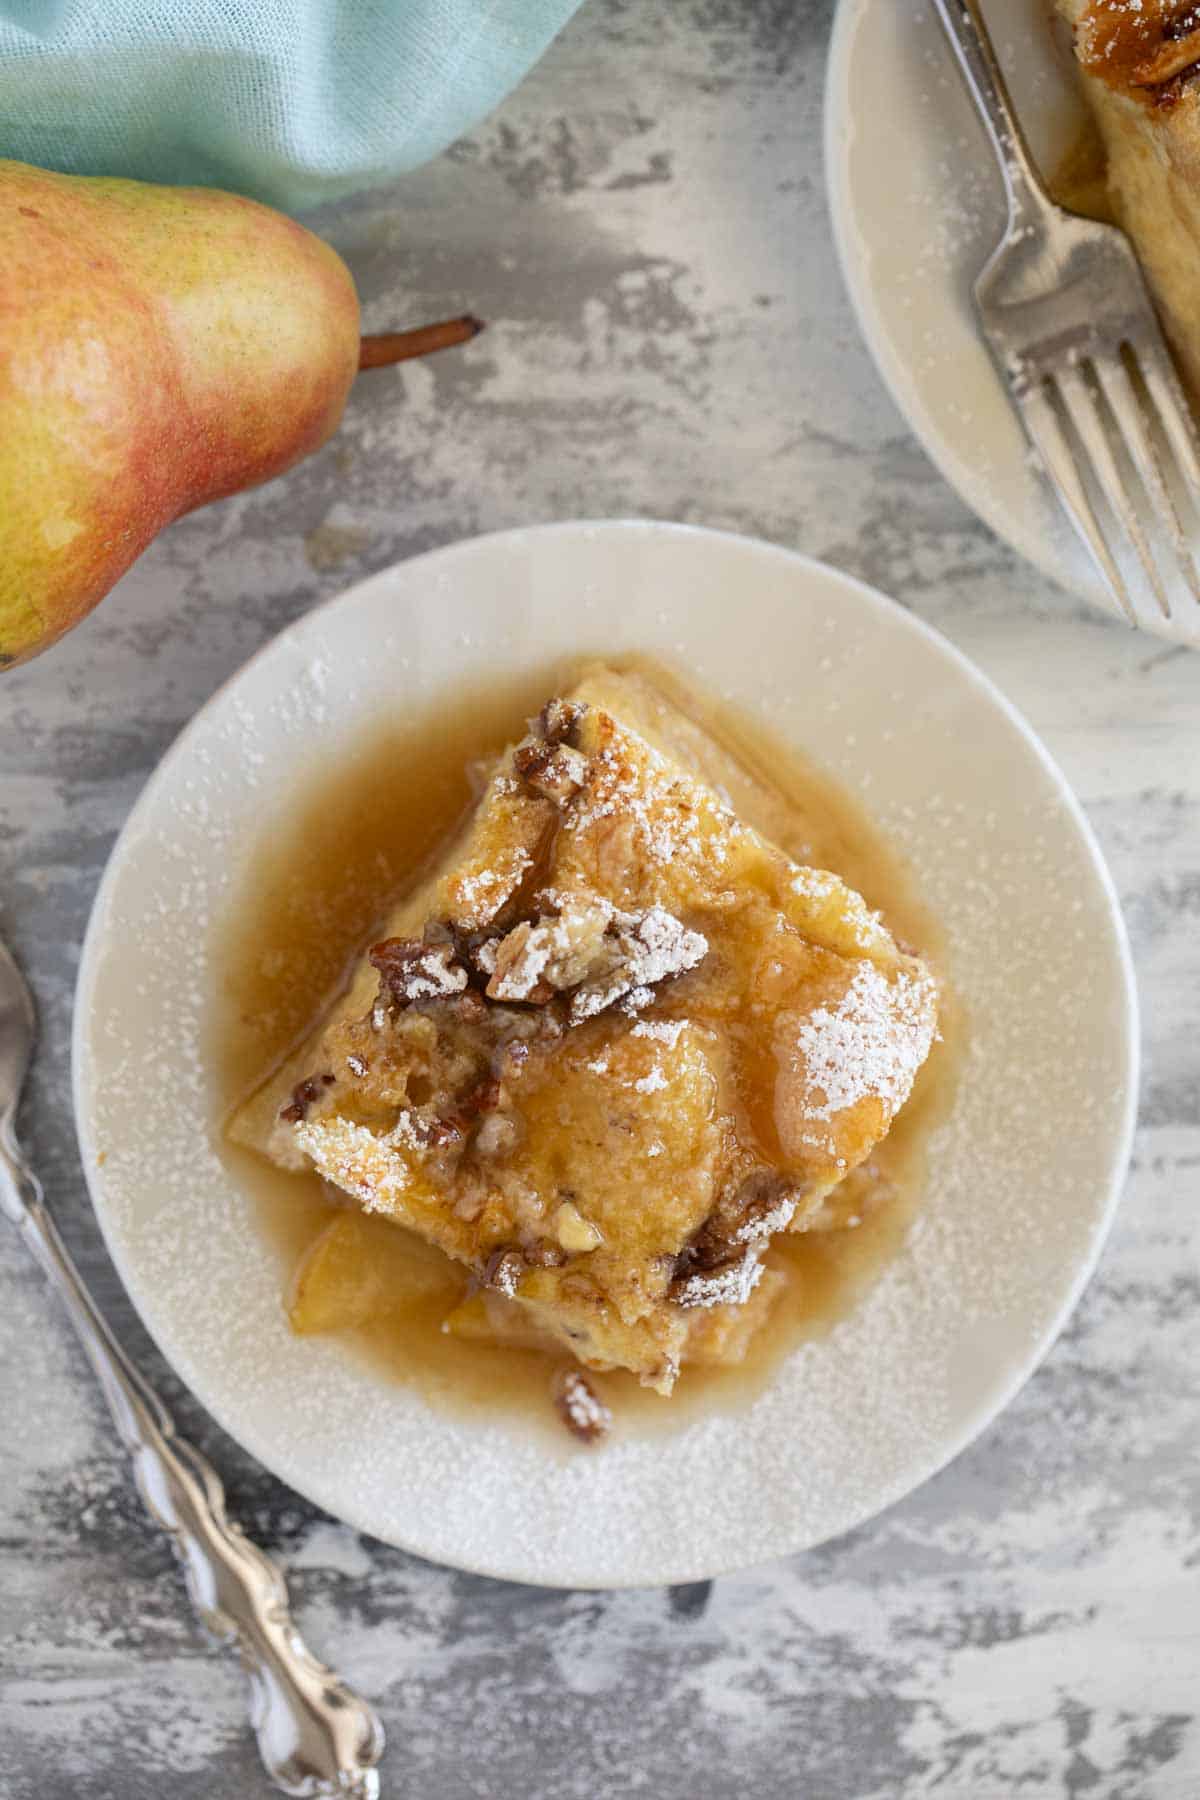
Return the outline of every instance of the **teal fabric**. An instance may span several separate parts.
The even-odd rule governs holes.
[[[0,155],[67,172],[116,174],[169,183],[197,183],[235,189],[293,211],[384,181],[434,156],[483,117],[517,84],[577,6],[580,0],[0,0]]]

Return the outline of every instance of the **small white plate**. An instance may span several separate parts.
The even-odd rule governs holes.
[[[600,1586],[688,1581],[800,1549],[849,1528],[914,1487],[962,1448],[1019,1388],[1062,1325],[1099,1253],[1128,1156],[1135,1095],[1135,995],[1119,910],[1090,832],[1059,773],[1005,700],[941,638],[887,600],[831,569],[765,544],[681,526],[616,523],[523,529],[452,546],[381,573],[285,631],[210,700],[161,762],[120,836],[97,896],[80,967],[74,1043],[75,1098],[83,1158],[99,1219],[117,1268],[159,1347],[220,1423],[283,1480],[359,1528],[438,1561],[533,1583]],[[824,1340],[799,1347],[741,1413],[714,1413],[670,1434],[558,1457],[516,1424],[447,1416],[326,1340],[292,1337],[281,1314],[279,1264],[208,1139],[216,1095],[200,1047],[221,974],[214,955],[221,909],[277,803],[363,729],[422,698],[569,654],[636,651],[662,655],[749,709],[836,772],[918,867],[922,892],[947,929],[953,982],[966,1007],[969,1049],[953,1112],[933,1144],[928,1195],[909,1244],[854,1313]]]
[[[985,523],[1051,578],[1114,616],[1114,606],[1044,477],[1031,461],[1027,440],[977,324],[971,286],[1005,226],[1005,203],[996,160],[966,91],[932,5],[925,0],[840,0],[825,87],[825,159],[831,214],[843,272],[864,337],[896,404],[944,476]],[[1023,124],[1042,169],[1054,170],[1077,141],[1084,122],[1083,105],[1052,21],[1050,0],[988,0],[986,7]],[[1155,618],[1150,629],[1172,640],[1195,642],[1183,614],[1175,623]]]

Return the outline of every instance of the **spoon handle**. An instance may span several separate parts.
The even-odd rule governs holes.
[[[199,1621],[218,1639],[235,1643],[250,1682],[250,1715],[266,1771],[279,1791],[311,1800],[377,1800],[383,1729],[373,1709],[310,1653],[292,1621],[282,1571],[226,1517],[223,1486],[211,1465],[178,1433],[164,1404],[123,1352],[92,1301],[45,1206],[41,1186],[7,1133],[0,1131],[0,1210],[13,1219],[33,1256],[61,1296],[101,1386],[122,1441],[130,1455],[137,1487],[152,1518],[166,1531],[183,1565],[187,1588]]]

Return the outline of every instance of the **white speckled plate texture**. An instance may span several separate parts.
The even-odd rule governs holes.
[[[464,542],[382,572],[284,632],[213,698],[176,742],[143,792],[114,851],[95,904],[80,971],[74,1042],[77,1121],[93,1200],[116,1265],[156,1342],[219,1422],[285,1481],[360,1529],[442,1562],[523,1581],[569,1586],[679,1583],[798,1550],[852,1527],[939,1469],[995,1415],[1035,1367],[1074,1304],[1101,1247],[1128,1158],[1136,1082],[1136,1000],[1117,902],[1086,822],[1047,754],[997,691],[937,634],[859,583],[792,553],[729,535],[654,523],[550,525]],[[905,1249],[857,1309],[825,1339],[798,1348],[742,1412],[714,1412],[672,1432],[561,1454],[514,1423],[452,1417],[353,1358],[336,1340],[293,1338],[281,1313],[281,1266],[211,1145],[215,1087],[200,1048],[220,974],[214,951],[222,909],[279,797],[404,702],[573,653],[657,653],[764,720],[855,791],[918,870],[922,894],[947,928],[951,977],[967,1013],[968,1050],[953,1112],[933,1141],[928,1192]]]
[[[972,285],[1004,229],[1006,210],[999,170],[934,11],[928,0],[840,0],[828,66],[825,107],[825,159],[831,213],[842,267],[862,332],[895,402],[943,475],[991,528],[1051,578],[1111,614],[1113,605],[1028,448],[1027,440],[977,323]],[[1085,115],[1066,47],[1056,34],[1048,0],[986,0],[984,6],[1030,143],[1043,171],[1054,172],[1079,138]],[[1150,629],[1169,639],[1195,643],[1194,624],[1185,609],[1173,622],[1155,618]]]

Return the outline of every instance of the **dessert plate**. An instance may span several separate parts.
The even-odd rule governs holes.
[[[967,94],[931,4],[913,0],[840,0],[825,87],[825,156],[830,208],[842,268],[863,335],[896,404],[938,468],[970,508],[1045,574],[1115,617],[1114,607],[1046,482],[1031,460],[1024,432],[977,325],[971,287],[1004,228],[1005,204],[996,160]],[[1055,171],[1079,140],[1086,119],[1065,48],[1052,28],[1050,0],[988,0],[986,8],[1032,148],[1043,170]],[[1174,623],[1156,618],[1149,627],[1162,636],[1190,642],[1187,617]]]
[[[721,533],[652,523],[550,525],[464,542],[383,571],[277,637],[211,700],[172,747],[132,811],[100,886],[83,951],[75,1018],[74,1079],[80,1143],[97,1214],[116,1265],[158,1346],[221,1424],[284,1481],[356,1527],[429,1558],[498,1576],[570,1587],[683,1582],[801,1549],[849,1528],[914,1487],[957,1453],[1015,1393],[1058,1332],[1097,1258],[1127,1162],[1135,1099],[1135,994],[1120,916],[1090,831],[1056,768],[1006,701],[944,640],[877,593],[799,555]],[[508,1420],[451,1415],[360,1361],[335,1340],[292,1337],[282,1315],[280,1263],[212,1145],[216,1084],[202,1047],[223,976],[216,953],[223,907],[280,797],[405,703],[574,654],[657,654],[764,719],[855,791],[917,869],[923,896],[946,929],[951,978],[967,1014],[967,1052],[952,1109],[932,1141],[927,1196],[906,1246],[854,1312],[823,1339],[800,1346],[740,1410],[715,1410],[667,1432],[625,1435],[589,1452]]]

